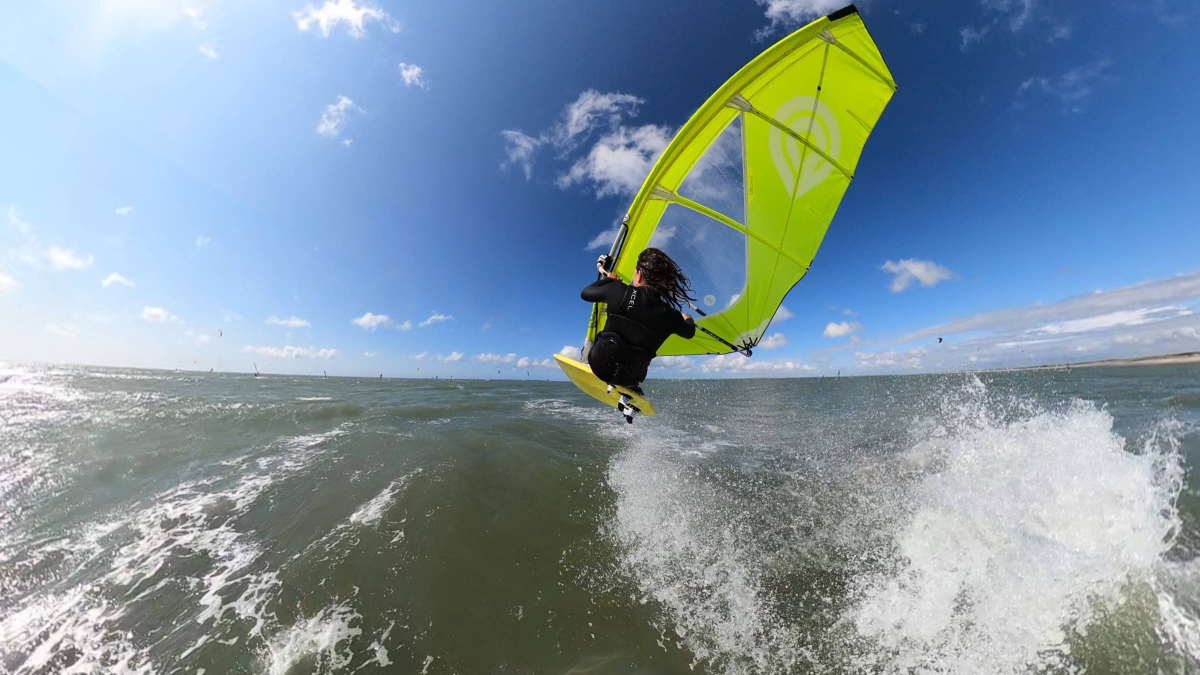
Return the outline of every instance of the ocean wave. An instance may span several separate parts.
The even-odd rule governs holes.
[[[1174,502],[1183,486],[1178,426],[1168,420],[1138,443],[1118,435],[1108,412],[1080,400],[1050,408],[1029,399],[998,399],[976,379],[932,399],[934,413],[914,420],[899,453],[862,452],[828,456],[834,465],[805,465],[805,469],[773,467],[770,447],[755,449],[742,464],[722,456],[688,456],[702,439],[670,427],[643,428],[609,467],[609,481],[618,495],[613,532],[623,551],[623,568],[638,585],[639,600],[659,608],[658,628],[709,670],[722,673],[788,673],[806,669],[872,673],[950,672],[968,674],[1087,668],[1079,636],[1116,621],[1133,584],[1151,584],[1159,607],[1146,631],[1167,636],[1165,659],[1184,659],[1195,652],[1197,609],[1160,577],[1180,523]]]

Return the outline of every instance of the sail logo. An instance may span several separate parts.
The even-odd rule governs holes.
[[[768,139],[771,155],[779,175],[789,195],[794,199],[801,197],[829,177],[834,169],[833,165],[778,127],[771,125]],[[834,112],[826,104],[811,96],[797,96],[783,103],[774,113],[773,118],[805,139],[837,161],[840,157],[841,143],[840,132]]]

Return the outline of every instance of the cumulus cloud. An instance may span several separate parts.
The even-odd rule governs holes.
[[[60,270],[82,271],[91,266],[95,259],[93,255],[82,256],[77,254],[72,250],[56,246],[50,246],[46,252],[46,257],[54,268]]]
[[[894,275],[890,286],[891,292],[900,292],[906,289],[916,280],[922,286],[931,287],[943,281],[954,279],[958,276],[948,269],[931,261],[925,261],[913,259],[904,259],[897,262],[889,260],[881,266],[882,270]]]
[[[701,370],[706,373],[727,373],[731,374],[752,373],[767,375],[796,375],[806,372],[814,371],[815,367],[801,362],[790,360],[767,360],[748,358],[740,354],[735,353],[710,357],[701,363]]]
[[[366,330],[374,331],[381,326],[391,325],[392,321],[388,315],[382,314],[375,314],[371,312],[367,312],[362,316],[351,320],[352,324],[356,325]]]
[[[559,176],[556,182],[559,187],[565,188],[579,184],[590,184],[598,197],[615,196],[631,196],[635,194],[656,160],[669,143],[674,131],[668,127],[650,124],[637,127],[620,127],[602,136],[586,155],[576,160],[567,172]]]
[[[928,352],[923,348],[917,348],[902,352],[891,350],[869,352],[865,351],[856,351],[854,354],[859,366],[868,369],[884,369],[894,367],[900,367],[912,369],[920,368],[922,364],[921,358]]]
[[[162,323],[170,321],[178,321],[178,317],[170,312],[165,308],[146,305],[143,309],[140,316],[143,320],[154,323]]]
[[[830,338],[838,338],[862,330],[863,326],[857,322],[844,322],[828,323],[823,332],[823,337]]]
[[[363,354],[364,357],[369,359],[374,358],[378,355],[378,352],[372,351],[365,351]]]
[[[516,353],[511,353],[506,355],[502,355],[489,353],[482,353],[472,357],[473,361],[481,363],[504,364],[513,363],[516,359]]]
[[[770,25],[757,33],[760,38],[764,37],[778,29],[786,30],[800,26],[820,17],[828,14],[849,4],[846,0],[756,0],[757,4],[765,9],[766,18],[770,21]]]
[[[129,287],[133,287],[134,283],[119,273],[113,272],[101,280],[102,286],[106,288],[114,284],[118,284]]]
[[[439,361],[447,363],[456,362],[461,361],[464,355],[461,352],[455,351],[446,356],[438,355],[433,358]]]
[[[424,360],[429,356],[429,352],[423,352],[412,356],[413,359],[420,361]]]
[[[624,126],[624,121],[637,115],[638,108],[644,101],[636,96],[615,92],[605,93],[589,88],[580,94],[578,98],[565,106],[557,122],[534,137],[515,128],[500,132],[505,141],[506,158],[500,168],[519,167],[528,181],[531,177],[536,153],[544,146],[550,146],[560,160],[566,160],[597,133],[601,134],[599,140],[581,157],[576,158],[566,172],[559,175],[556,182],[562,188],[588,183],[600,196],[633,194],[668,141],[673,131],[659,125]]]
[[[567,345],[559,350],[558,354],[577,360],[581,358],[582,349],[571,345]]]
[[[794,317],[795,315],[783,305],[780,305],[775,314],[771,322],[783,321]]]
[[[775,333],[774,335],[764,336],[759,342],[757,346],[766,349],[772,349],[784,346],[789,342],[783,333]]]
[[[691,357],[685,356],[662,356],[654,359],[651,364],[652,369],[669,371],[686,372],[692,370],[695,365],[694,361]]]
[[[63,338],[74,339],[78,334],[79,328],[74,325],[46,324],[46,330],[52,334]]]
[[[327,106],[316,128],[317,133],[332,138],[339,136],[345,125],[349,113],[358,109],[350,98],[340,94],[334,103]]]
[[[298,347],[289,345],[282,347],[257,346],[247,345],[243,348],[243,352],[250,353],[265,357],[288,359],[310,358],[319,359],[335,359],[339,353],[338,349],[332,348]]]
[[[398,72],[404,85],[408,87],[417,87],[423,89],[427,89],[427,83],[424,77],[424,71],[422,67],[418,65],[401,62],[398,66]]]
[[[308,327],[310,324],[308,320],[294,316],[284,319],[275,316],[271,316],[265,321],[269,325],[273,325],[282,326],[293,329]]]
[[[535,358],[523,357],[517,361],[516,366],[518,368],[552,368],[556,366],[554,360],[549,358],[539,360]]]
[[[199,52],[204,56],[210,59],[216,59],[219,57],[219,53],[216,47],[210,44],[203,44],[199,46]]]
[[[417,325],[420,327],[428,327],[436,323],[444,322],[453,320],[453,316],[441,314],[435,311],[430,315],[431,316]]]
[[[134,206],[123,206],[115,209],[115,215],[122,217],[128,216],[134,210]]]
[[[340,24],[344,24],[349,35],[356,39],[365,36],[367,25],[376,21],[393,33],[400,31],[400,24],[382,9],[365,3],[357,4],[352,0],[327,0],[319,9],[310,4],[306,5],[304,9],[291,13],[298,29],[303,32],[315,26],[323,37],[329,37],[334,29]]]

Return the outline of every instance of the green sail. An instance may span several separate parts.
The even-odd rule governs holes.
[[[703,316],[696,316],[698,325],[712,334],[698,333],[692,341],[673,336],[659,350],[659,355],[718,354],[756,345],[788,292],[806,274],[856,169],[866,140],[896,89],[894,79],[856,9],[852,5],[801,28],[766,50],[729,79],[684,125],[666,149],[642,185],[614,242],[614,272],[631,280],[639,252],[654,245],[669,253],[691,278]],[[590,342],[605,325],[604,307],[594,307],[587,337]]]

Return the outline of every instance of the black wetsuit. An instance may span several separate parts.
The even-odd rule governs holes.
[[[598,335],[588,355],[588,361],[594,374],[605,382],[631,388],[641,393],[639,385],[646,378],[649,365],[663,343],[673,334],[690,340],[697,332],[693,320],[684,318],[680,312],[656,293],[642,287],[632,287],[618,280],[605,277],[586,287],[581,293],[582,300],[594,303],[601,302],[607,305],[607,320],[604,331]]]

